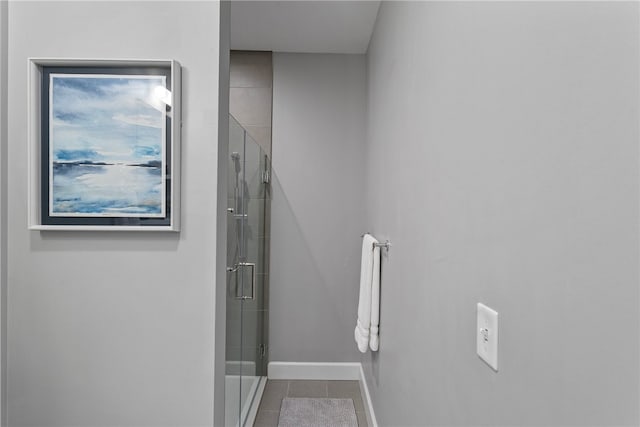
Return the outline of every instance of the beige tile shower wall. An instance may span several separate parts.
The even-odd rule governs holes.
[[[232,51],[230,58],[230,112],[270,157],[271,155],[272,105],[272,52],[244,51]]]

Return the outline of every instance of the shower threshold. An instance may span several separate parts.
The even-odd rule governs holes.
[[[229,396],[236,396],[240,395],[240,400],[236,399],[226,399],[225,404],[225,427],[252,427],[254,422],[266,383],[266,377],[238,375],[225,375],[225,382],[226,389]],[[239,406],[240,402],[242,405],[241,409]]]

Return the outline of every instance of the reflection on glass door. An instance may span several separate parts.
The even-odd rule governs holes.
[[[225,425],[244,427],[249,411],[256,398],[256,393],[266,376],[267,350],[265,321],[266,315],[265,297],[266,291],[267,238],[268,174],[268,160],[265,154],[233,117],[230,117],[230,124],[227,226],[227,251],[226,356]]]

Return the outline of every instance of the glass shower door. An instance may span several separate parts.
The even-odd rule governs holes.
[[[265,238],[264,239],[266,181],[265,177],[266,155],[234,118],[230,116],[230,126],[227,225],[227,313],[226,342],[226,425],[243,427],[261,381],[266,373],[265,313],[264,306]]]

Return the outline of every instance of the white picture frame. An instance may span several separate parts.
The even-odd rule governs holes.
[[[44,231],[180,231],[181,76],[181,65],[173,60],[28,58],[28,177],[29,229]],[[128,99],[153,86],[153,93],[138,110],[153,113],[136,115],[130,111],[120,114],[109,109],[122,105],[142,104],[139,99]],[[81,118],[86,111],[101,120]],[[62,113],[72,117],[67,121],[59,120]],[[78,106],[66,108],[75,104],[74,97],[78,93]],[[128,150],[125,144],[135,146]],[[101,121],[99,125],[87,125]]]

